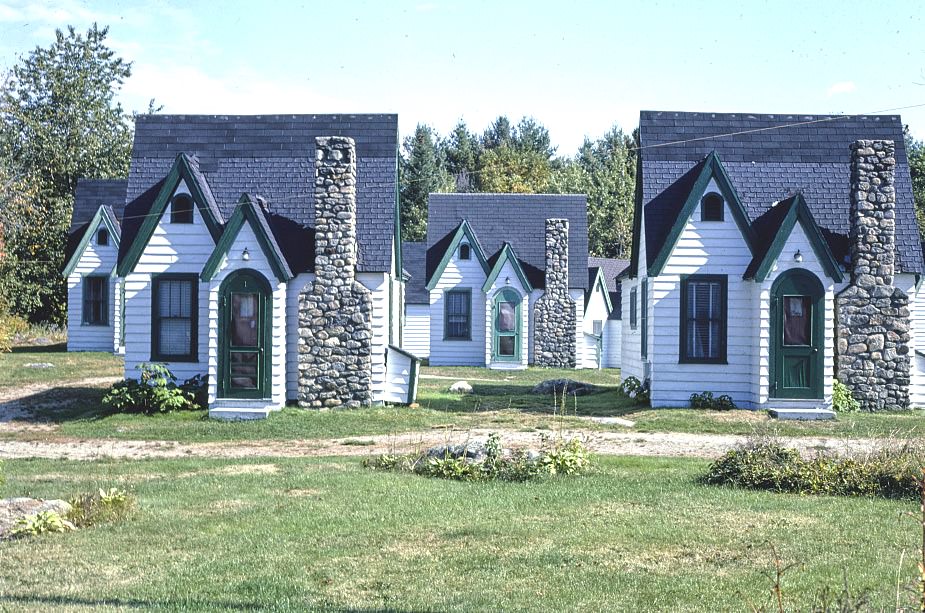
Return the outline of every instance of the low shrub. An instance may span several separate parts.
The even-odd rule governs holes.
[[[917,479],[921,473],[923,464],[923,450],[919,445],[907,444],[897,449],[886,449],[862,458],[846,458],[821,455],[808,459],[803,458],[797,450],[785,447],[774,441],[760,441],[729,451],[713,463],[703,479],[704,483],[775,491],[808,494],[856,496],[877,496],[900,499],[917,499],[921,493]]]
[[[205,408],[207,401],[207,391],[206,378],[198,375],[178,385],[176,378],[165,364],[157,363],[142,363],[137,367],[141,372],[140,379],[128,379],[115,383],[103,399],[103,405],[118,412],[152,414],[183,410],[195,410]]]
[[[48,533],[57,533],[76,530],[76,528],[73,523],[64,518],[58,513],[54,511],[44,511],[32,516],[18,519],[10,533],[10,537],[17,538],[30,537]]]
[[[856,412],[860,410],[860,404],[853,396],[850,390],[846,385],[835,379],[833,383],[833,410],[841,413],[852,412]]]
[[[135,506],[135,497],[124,490],[117,488],[111,488],[107,490],[100,489],[96,492],[85,493],[74,497],[67,502],[71,505],[71,509],[66,518],[77,528],[82,528],[101,523],[108,523],[118,521],[124,518]]]
[[[712,392],[706,391],[699,394],[695,393],[690,396],[690,404],[692,409],[721,410],[733,410],[737,408],[731,396],[724,394],[718,397],[714,397]]]
[[[619,390],[622,394],[627,397],[634,400],[639,404],[647,406],[650,402],[650,395],[649,382],[642,382],[637,378],[633,376],[629,376],[622,380]]]
[[[16,336],[24,332],[28,329],[28,322],[20,317],[7,313],[2,305],[0,305],[0,353],[5,353],[11,351]]]

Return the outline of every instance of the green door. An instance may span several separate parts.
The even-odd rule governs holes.
[[[223,282],[220,291],[220,314],[219,339],[220,343],[219,370],[219,388],[221,397],[238,398],[265,398],[269,396],[270,384],[270,289],[268,283],[259,273],[244,270],[236,272]]]
[[[771,397],[793,399],[822,399],[824,368],[824,290],[820,281],[814,274],[802,269],[794,269],[783,274],[774,284],[771,291],[771,339]]]
[[[519,361],[521,357],[521,306],[522,298],[514,290],[504,289],[494,298],[493,313],[493,361]]]

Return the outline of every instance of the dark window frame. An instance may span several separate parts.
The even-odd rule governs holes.
[[[702,197],[700,205],[701,213],[701,221],[712,222],[720,222],[724,221],[725,202],[721,194],[715,192],[711,192],[706,194]],[[713,214],[708,215],[708,211]]]
[[[81,315],[82,325],[93,326],[109,326],[109,275],[85,275],[82,280],[82,313]],[[99,319],[91,318],[93,310],[91,304],[92,300],[100,302]],[[91,283],[99,283],[101,289],[99,298],[95,299],[92,295]]]
[[[630,298],[629,311],[630,329],[633,330],[637,329],[637,300],[638,292],[636,287],[632,287],[630,291]]]
[[[640,323],[642,328],[640,348],[640,354],[642,359],[647,359],[648,349],[648,303],[647,299],[648,295],[648,279],[644,277],[641,281]]]
[[[455,288],[444,291],[444,314],[443,339],[449,341],[472,341],[471,333],[472,329],[472,292],[471,288]],[[466,326],[467,330],[465,336],[450,336],[448,331],[449,329],[449,296],[453,294],[458,294],[467,296],[466,303],[468,306]]]
[[[171,214],[170,223],[175,224],[190,224],[194,223],[194,215],[193,210],[195,205],[192,198],[189,194],[182,193],[176,195],[172,198],[170,206]],[[183,203],[183,206],[178,206],[179,203]]]
[[[151,359],[158,361],[183,362],[198,362],[198,306],[199,276],[195,274],[171,273],[152,274],[151,329]],[[165,281],[187,281],[191,282],[190,301],[190,352],[185,354],[165,354],[160,351],[160,328],[162,319],[173,319],[161,317],[159,313],[160,284]]]
[[[109,246],[109,231],[105,228],[101,228],[97,230],[96,240],[96,244],[102,246]]]
[[[459,247],[459,260],[471,260],[471,246],[467,243],[461,243]]]
[[[682,275],[680,289],[679,332],[679,363],[704,364],[727,364],[728,336],[728,275],[697,274],[695,275]],[[705,283],[720,283],[720,311],[717,317],[712,317],[706,321],[718,320],[720,324],[719,342],[717,356],[704,358],[689,356],[687,351],[688,343],[688,334],[690,330],[687,312],[690,286],[698,282]]]

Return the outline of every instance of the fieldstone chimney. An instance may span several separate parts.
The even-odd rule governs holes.
[[[569,294],[568,239],[569,223],[567,219],[547,219],[545,227],[545,292],[537,301],[534,308],[534,363],[538,366],[565,368],[574,368],[576,364],[576,304]]]
[[[356,201],[356,152],[354,140],[344,137],[318,137],[316,141],[315,182],[315,280],[304,287],[299,298],[299,364],[298,389],[299,405],[303,407],[357,407],[371,403],[371,292],[356,281],[357,248]]]
[[[849,388],[864,410],[909,409],[910,359],[909,353],[910,327],[909,297],[902,291],[894,287],[895,261],[895,191],[894,187],[895,143],[888,140],[859,140],[851,146],[851,283],[837,298],[837,377]]]

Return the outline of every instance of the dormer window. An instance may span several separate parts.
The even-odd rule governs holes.
[[[109,232],[105,229],[100,229],[97,233],[97,245],[103,246],[107,246],[109,243]]]
[[[193,199],[187,194],[177,194],[173,199],[171,205],[171,223],[184,224],[189,224],[193,223]]]
[[[464,243],[459,246],[459,260],[469,260],[471,256],[471,249],[469,244]]]
[[[712,192],[705,195],[701,201],[701,221],[723,221],[724,217],[724,201],[721,195],[715,192]]]

